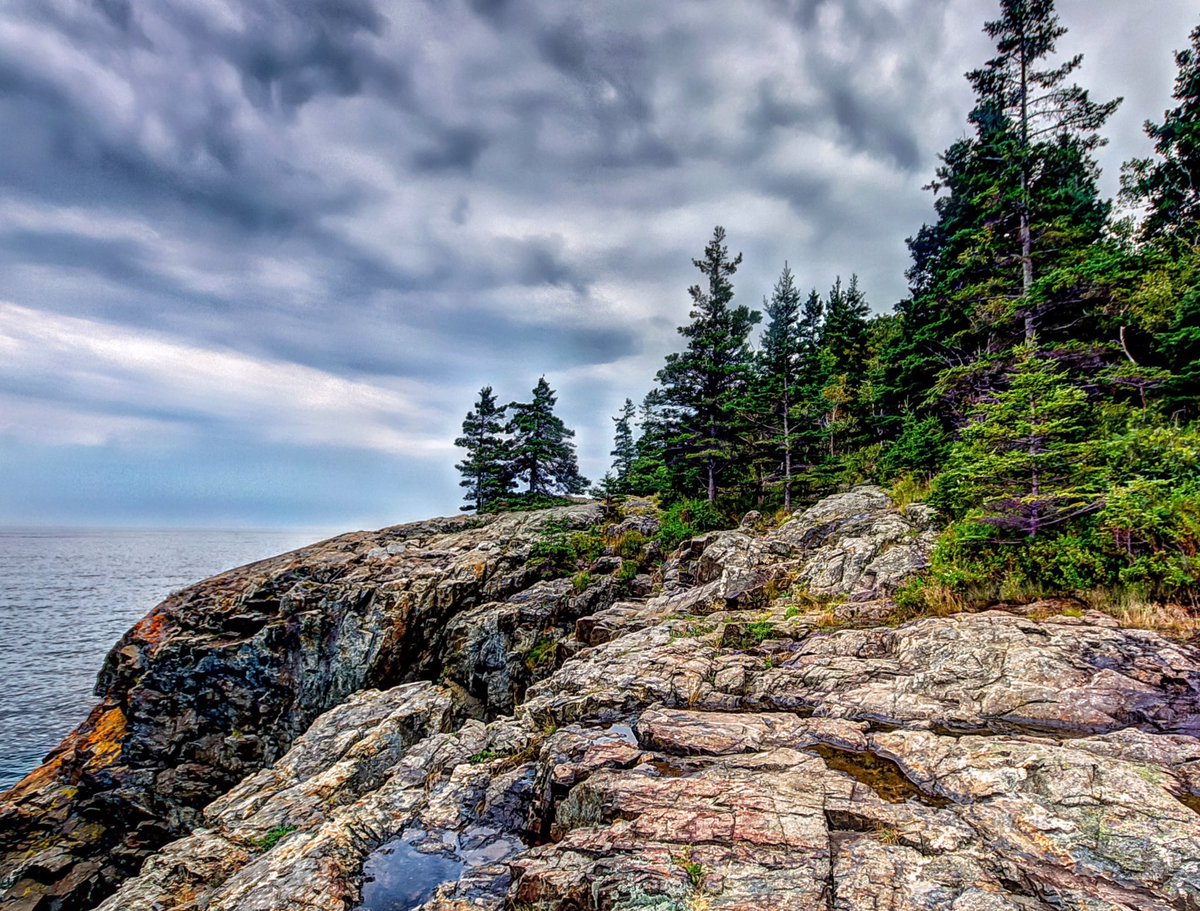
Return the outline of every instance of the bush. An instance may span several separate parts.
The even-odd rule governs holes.
[[[664,512],[656,538],[666,553],[672,551],[682,542],[706,531],[729,527],[729,522],[713,505],[703,500],[683,500],[672,505]]]

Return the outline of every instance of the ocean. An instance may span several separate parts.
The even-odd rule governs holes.
[[[170,593],[223,570],[285,552],[329,536],[321,531],[286,530],[262,531],[0,528],[0,792],[9,788],[40,763],[48,751],[84,719],[96,701],[93,692],[96,676],[109,649],[131,625]]]

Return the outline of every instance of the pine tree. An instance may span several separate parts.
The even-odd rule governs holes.
[[[940,504],[952,513],[965,514],[993,527],[1031,539],[1101,507],[1095,449],[1090,432],[1094,421],[1085,391],[1074,385],[1051,359],[1038,356],[1033,343],[1020,348],[1006,388],[996,395],[994,401],[977,404],[952,451],[945,470],[937,480]]]
[[[652,389],[643,399],[639,412],[638,423],[640,432],[634,445],[635,456],[627,481],[628,492],[640,495],[666,494],[673,488],[670,471],[666,463],[668,441],[676,435],[663,406],[661,389]]]
[[[1154,141],[1158,159],[1143,159],[1127,164],[1123,188],[1126,195],[1145,203],[1149,209],[1143,225],[1143,235],[1149,239],[1171,237],[1192,245],[1200,244],[1200,26],[1191,33],[1191,47],[1176,53],[1178,72],[1173,94],[1178,106],[1166,112],[1161,123],[1146,122],[1146,134]]]
[[[1191,33],[1191,47],[1176,53],[1177,73],[1174,94],[1177,105],[1165,113],[1162,123],[1147,122],[1144,129],[1155,144],[1156,157],[1127,163],[1123,177],[1122,196],[1147,208],[1140,235],[1148,243],[1142,251],[1147,266],[1142,285],[1154,290],[1150,306],[1133,307],[1142,336],[1154,338],[1150,345],[1170,374],[1159,390],[1168,415],[1191,418],[1200,414],[1200,227],[1200,26]],[[1141,366],[1126,345],[1125,349],[1130,361]]]
[[[613,481],[612,490],[617,493],[629,492],[627,490],[637,453],[633,432],[633,425],[635,414],[635,407],[631,399],[626,398],[620,414],[612,419],[615,423],[614,446],[610,453],[613,458],[612,475]]]
[[[507,427],[511,436],[511,466],[513,476],[527,483],[527,492],[531,497],[582,493],[587,487],[588,481],[580,475],[574,445],[571,441],[575,434],[553,412],[557,399],[543,375],[533,389],[533,400],[528,403],[512,403],[508,406],[513,415]]]
[[[830,291],[825,306],[825,317],[819,341],[820,355],[819,370],[826,380],[820,394],[825,407],[822,421],[830,457],[836,455],[839,447],[845,451],[862,428],[863,411],[861,395],[867,369],[867,318],[870,312],[855,275],[845,288],[839,276]]]
[[[692,260],[706,282],[688,289],[694,305],[690,312],[691,323],[678,329],[688,341],[685,351],[667,356],[667,362],[657,375],[665,403],[673,410],[679,432],[669,445],[668,460],[673,456],[699,468],[699,481],[710,504],[716,501],[722,471],[737,460],[747,406],[746,397],[752,373],[749,334],[762,315],[744,306],[731,306],[734,290],[730,279],[742,261],[741,255],[729,258],[723,227],[717,226],[702,259]]]
[[[1047,239],[1043,234],[1061,227],[1050,222],[1040,204],[1042,196],[1076,192],[1094,196],[1094,174],[1083,174],[1083,187],[1044,186],[1046,179],[1056,175],[1055,159],[1075,159],[1090,166],[1089,154],[1102,142],[1097,132],[1120,103],[1120,99],[1101,104],[1092,101],[1085,89],[1065,81],[1083,63],[1081,54],[1053,68],[1039,68],[1055,51],[1058,39],[1067,33],[1056,16],[1054,0],[1001,0],[1001,18],[987,22],[984,31],[996,41],[997,56],[967,75],[978,95],[978,106],[971,119],[989,129],[1001,124],[1005,142],[997,149],[1005,164],[1001,198],[1002,208],[1016,212],[1021,284],[1017,310],[1026,344],[1035,340],[1049,302],[1034,299],[1035,255]]]
[[[466,415],[462,427],[462,436],[455,440],[455,446],[467,449],[467,457],[455,466],[464,476],[459,485],[468,489],[465,497],[467,504],[460,508],[464,511],[484,512],[501,502],[513,487],[513,481],[508,465],[508,446],[504,437],[505,425],[505,407],[497,407],[496,398],[490,385],[481,389],[479,399],[474,408]]]
[[[798,402],[799,373],[804,343],[800,292],[786,262],[770,299],[764,301],[767,324],[763,334],[758,360],[759,370],[759,393],[762,399],[762,413],[770,419],[767,425],[769,441],[781,456],[784,503],[785,510],[790,511],[792,502],[793,458],[796,445],[793,410]]]

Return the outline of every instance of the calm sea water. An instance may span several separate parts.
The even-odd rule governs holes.
[[[98,671],[109,649],[132,624],[171,592],[213,574],[329,537],[319,531],[24,529],[0,528],[0,791],[5,790],[38,765],[47,752],[84,719],[95,701],[92,691]]]

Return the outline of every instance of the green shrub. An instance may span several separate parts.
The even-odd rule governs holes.
[[[682,542],[706,531],[729,527],[729,522],[713,505],[703,500],[683,500],[672,505],[663,513],[656,538],[666,553],[672,551]]]
[[[530,650],[525,661],[527,669],[531,672],[547,669],[553,666],[555,658],[555,643],[551,638],[541,637]]]
[[[624,559],[640,561],[644,549],[648,539],[641,533],[635,530],[630,530],[621,534],[614,543],[613,547],[616,554]]]

